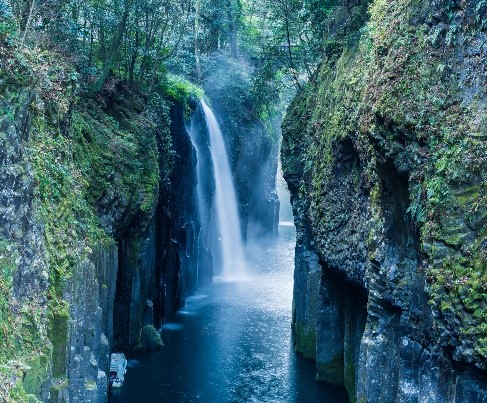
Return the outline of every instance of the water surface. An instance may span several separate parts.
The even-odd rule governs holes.
[[[218,281],[189,298],[185,307],[161,331],[166,346],[158,352],[141,354],[130,359],[128,371],[122,389],[112,393],[112,402],[297,402],[310,403],[315,402],[346,403],[348,399],[342,390],[315,383],[314,362],[304,359],[294,352],[291,335],[292,279],[293,275],[295,231],[292,225],[281,225],[278,239],[255,242],[248,246],[247,254],[249,277],[247,281],[233,282]]]

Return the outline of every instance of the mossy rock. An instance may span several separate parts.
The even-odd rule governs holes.
[[[329,362],[325,363],[317,363],[317,375],[316,380],[318,381],[335,385],[344,385],[344,372],[343,355],[339,353],[332,358]]]
[[[344,384],[350,398],[350,401],[355,401],[356,393],[356,386],[355,367],[353,361],[349,358],[346,364],[344,372]]]
[[[23,387],[26,393],[38,396],[42,396],[42,390],[45,386],[49,378],[50,366],[49,357],[45,355],[39,355],[32,358],[32,359],[28,364],[30,368],[26,373],[23,382]]]
[[[316,333],[313,328],[313,330],[307,330],[304,325],[299,324],[295,324],[293,328],[294,332],[295,346],[295,350],[303,354],[304,358],[316,359]]]
[[[344,165],[334,151],[339,144],[346,140],[352,144],[360,165],[360,188],[364,189],[372,215],[369,220],[366,241],[370,261],[378,259],[377,241],[381,234],[385,212],[382,195],[384,190],[380,170],[384,161],[389,160],[407,182],[407,196],[401,198],[422,249],[430,303],[433,311],[435,329],[453,334],[449,347],[454,350],[455,360],[472,363],[481,369],[487,368],[487,326],[483,326],[487,301],[485,236],[487,181],[485,166],[486,142],[482,140],[485,126],[480,116],[485,114],[485,86],[470,90],[459,79],[465,72],[463,63],[456,63],[460,54],[465,63],[476,63],[475,58],[465,54],[465,49],[475,50],[484,32],[480,28],[472,5],[462,5],[456,10],[445,11],[445,5],[438,6],[451,29],[443,35],[437,23],[420,17],[426,15],[423,1],[377,1],[359,2],[350,7],[350,24],[337,28],[333,36],[325,39],[341,43],[336,52],[326,52],[315,79],[300,90],[288,110],[283,123],[282,160],[284,175],[294,196],[303,197],[319,253],[333,254],[329,244],[324,248],[320,242],[331,233],[336,237],[340,237],[340,227],[334,224],[339,217],[333,214],[333,206],[341,200],[332,191],[337,167]],[[405,277],[399,284],[404,289],[412,285]],[[448,50],[447,56],[437,41],[442,42]],[[471,73],[475,78],[479,70],[471,68]],[[330,23],[336,23],[335,16],[330,14]]]
[[[67,351],[68,339],[68,324],[69,316],[67,312],[57,311],[53,312],[49,320],[48,335],[51,341],[53,347],[52,360],[52,370],[53,376],[62,378],[66,372]]]
[[[155,350],[163,347],[163,343],[160,335],[154,327],[153,325],[147,325],[142,328],[141,333],[141,338],[142,348],[145,350]]]

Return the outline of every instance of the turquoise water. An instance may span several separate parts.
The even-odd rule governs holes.
[[[252,243],[246,249],[249,276],[248,280],[236,282],[216,282],[189,298],[186,305],[161,331],[166,347],[154,353],[143,353],[129,359],[129,367],[122,389],[112,392],[111,402],[324,402],[340,403],[349,401],[343,390],[315,383],[314,362],[304,359],[294,352],[290,328],[291,318],[295,233],[294,227],[288,223],[280,226],[280,237]]]

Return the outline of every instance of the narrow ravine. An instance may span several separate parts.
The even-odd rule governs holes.
[[[250,241],[246,251],[250,275],[248,281],[234,282],[215,282],[188,299],[186,307],[177,313],[163,328],[162,334],[165,345],[159,352],[131,356],[126,379],[121,389],[112,392],[111,401],[116,402],[210,402],[348,402],[344,391],[316,383],[314,362],[304,359],[294,351],[291,333],[291,317],[295,228],[288,222],[283,222],[279,229],[279,236],[255,243]]]
[[[122,388],[112,390],[111,402],[194,402],[321,402],[328,401],[338,403],[348,401],[346,391],[315,383],[315,365],[295,352],[291,333],[294,261],[296,238],[288,192],[280,168],[277,177],[277,189],[281,199],[279,236],[250,236],[243,247],[240,237],[231,232],[239,231],[235,197],[221,194],[233,186],[228,166],[222,166],[227,160],[221,132],[212,111],[203,103],[210,139],[211,156],[216,185],[216,218],[223,225],[219,226],[223,260],[222,275],[187,299],[185,307],[181,309],[162,326],[161,333],[165,346],[159,351],[129,356],[129,369]],[[203,155],[198,142],[198,132],[193,126],[190,132],[200,159]],[[235,266],[245,261],[245,277],[235,276]],[[198,176],[199,183],[204,183],[205,177]],[[234,250],[242,244],[242,253]],[[203,209],[200,217],[207,217]],[[233,228],[228,228],[234,220]]]
[[[341,0],[283,1],[253,0],[0,0],[0,403],[214,402],[487,403],[487,0]]]

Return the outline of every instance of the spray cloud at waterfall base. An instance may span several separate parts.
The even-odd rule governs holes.
[[[242,280],[246,278],[246,265],[235,188],[223,136],[215,116],[204,100],[200,100],[202,111],[206,125],[196,123],[198,116],[193,116],[189,132],[197,154],[197,180],[198,209],[200,216],[202,237],[207,241],[199,242],[211,253],[213,264],[221,270],[220,276],[216,276],[215,281],[227,281]],[[203,137],[204,133],[208,135],[207,142]]]

